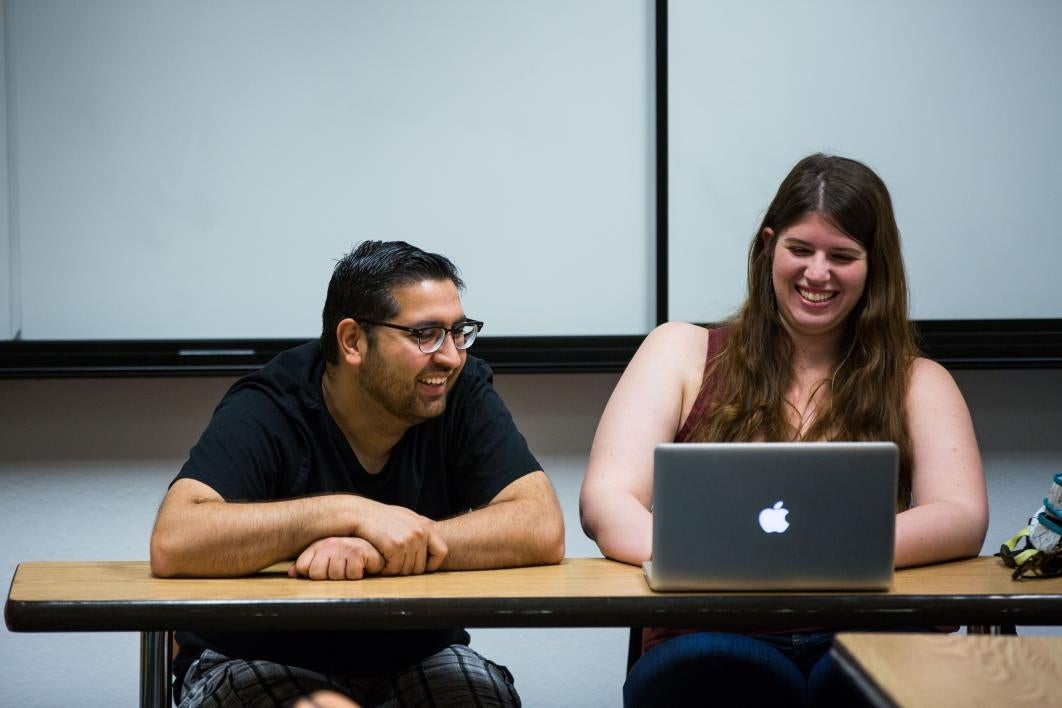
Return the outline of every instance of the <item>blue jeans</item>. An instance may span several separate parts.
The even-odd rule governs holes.
[[[641,657],[631,670],[623,689],[624,707],[729,705],[756,706],[859,706],[867,703],[828,654],[834,632],[821,632],[752,636],[719,632],[700,632],[673,638],[657,646]]]

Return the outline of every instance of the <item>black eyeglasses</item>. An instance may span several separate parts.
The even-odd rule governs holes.
[[[361,318],[354,319],[361,323],[386,327],[407,332],[417,339],[420,350],[426,354],[433,354],[441,348],[448,332],[452,336],[455,346],[459,350],[466,350],[474,343],[480,330],[484,326],[484,322],[473,320],[466,320],[449,328],[441,326],[409,327],[392,323]]]

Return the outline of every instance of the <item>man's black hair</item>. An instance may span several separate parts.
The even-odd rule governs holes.
[[[445,256],[428,252],[402,241],[372,241],[363,242],[336,263],[328,289],[322,316],[321,344],[325,361],[335,365],[339,360],[336,330],[339,322],[346,318],[362,318],[383,321],[388,320],[398,314],[398,305],[392,294],[393,289],[426,280],[451,280],[460,292],[465,287],[455,265]]]

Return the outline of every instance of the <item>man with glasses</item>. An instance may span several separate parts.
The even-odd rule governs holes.
[[[563,557],[563,520],[553,489],[491,384],[491,369],[467,353],[484,323],[466,317],[459,294],[464,285],[450,260],[402,242],[365,242],[337,263],[327,292],[321,338],[283,353],[257,372],[238,380],[228,392],[163,500],[151,539],[151,568],[160,577],[238,576],[253,573],[279,561],[291,560],[289,576],[352,581],[367,576],[556,563]],[[390,632],[229,632],[179,633],[174,685],[180,705],[284,705],[319,688],[339,691],[366,705],[520,705],[509,672],[471,650],[464,629]]]

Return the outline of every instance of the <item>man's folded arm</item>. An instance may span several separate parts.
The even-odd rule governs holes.
[[[350,501],[336,495],[268,502],[242,503],[225,501],[213,488],[196,480],[185,478],[174,483],[164,498],[151,536],[150,553],[152,573],[161,577],[193,576],[198,577],[240,576],[254,573],[274,563],[293,558],[318,537],[334,535],[347,535],[350,531],[349,513]]]
[[[448,553],[441,566],[441,570],[469,570],[559,563],[564,558],[564,526],[562,513],[554,489],[543,471],[535,471],[515,480],[503,489],[484,507],[438,522],[439,531],[448,548]]]
[[[186,477],[173,484],[163,501],[151,538],[150,552],[152,573],[161,577],[231,577],[251,574],[280,561],[295,559],[317,540],[332,537],[356,537],[367,540],[384,559],[383,574],[408,574],[418,568],[415,559],[445,556],[446,548],[433,521],[402,507],[387,505],[352,494],[333,494],[278,501],[243,503],[225,501],[212,487]]]

